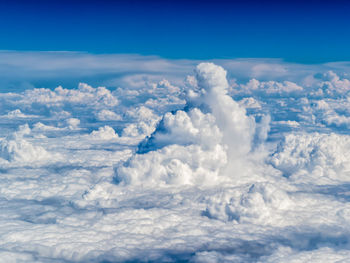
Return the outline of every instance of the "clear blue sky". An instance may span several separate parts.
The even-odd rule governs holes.
[[[14,1],[0,1],[0,50],[71,51],[83,51],[93,53],[134,53],[146,55],[156,55],[168,58],[208,59],[212,58],[263,57],[282,58],[286,60],[304,63],[314,63],[331,61],[350,60],[350,5],[343,1],[244,1],[111,1],[58,1],[54,0],[40,1]]]

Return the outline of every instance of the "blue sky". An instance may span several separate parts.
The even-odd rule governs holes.
[[[92,53],[129,53],[147,55],[155,55],[167,58],[204,59],[221,58],[245,58],[249,57],[264,58],[281,58],[287,61],[303,63],[314,63],[350,60],[350,24],[348,15],[350,5],[342,1],[308,1],[307,3],[298,1],[152,1],[0,1],[0,50],[41,51],[80,51]]]

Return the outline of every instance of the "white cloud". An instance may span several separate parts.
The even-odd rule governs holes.
[[[289,134],[276,152],[272,155],[271,162],[274,166],[293,179],[303,182],[318,184],[332,184],[341,181],[348,181],[348,171],[350,168],[349,155],[348,146],[349,148],[350,139],[348,135],[326,134],[313,133],[311,134]]]
[[[94,88],[84,83],[80,83],[78,89],[76,90],[65,89],[60,86],[53,90],[41,88],[42,89],[26,90],[24,93],[22,98],[21,103],[26,104],[35,103],[44,104],[49,107],[59,106],[65,103],[78,104],[88,104],[96,106],[105,105],[111,107],[118,105],[118,99],[107,89],[103,87]]]
[[[33,115],[29,115],[22,113],[19,109],[15,109],[15,110],[10,111],[5,115],[1,116],[3,117],[12,119],[19,118],[35,118],[40,116]]]
[[[241,100],[237,102],[242,106],[246,108],[258,108],[258,109],[262,108],[261,104],[255,99],[251,97],[247,97],[249,98],[244,98]]]
[[[122,117],[114,112],[109,110],[104,109],[104,110],[99,111],[96,115],[97,119],[101,121],[117,121],[122,120]]]
[[[247,116],[245,110],[227,95],[228,86],[225,69],[210,63],[203,63],[198,65],[196,72],[198,87],[202,90],[201,97],[196,99],[198,103],[202,101],[205,105],[199,107],[209,107],[211,113],[205,114],[198,108],[193,108],[187,112],[179,110],[175,114],[166,113],[154,133],[139,145],[139,151],[144,154],[134,156],[125,166],[117,167],[116,172],[117,180],[133,185],[140,184],[154,185],[155,180],[166,184],[210,184],[224,180],[219,175],[226,165],[228,157],[230,162],[245,155],[250,151],[255,129],[255,121]],[[139,109],[139,114],[144,114],[148,111]],[[141,119],[148,118],[148,114]],[[161,149],[160,153],[157,149]]]
[[[320,85],[324,92],[330,95],[334,96],[342,94],[347,94],[350,90],[350,81],[347,79],[340,79],[340,78],[336,73],[332,71],[329,71],[323,74],[324,80]]]
[[[317,65],[297,65],[273,59],[251,59],[215,60],[216,64],[204,63],[194,67],[195,61],[169,60],[154,57],[46,52],[41,53],[1,52],[0,83],[12,79],[35,81],[46,79],[64,81],[71,77],[83,82],[93,83],[59,87],[40,85],[36,88],[26,85],[11,93],[0,93],[0,258],[6,261],[45,262],[122,262],[126,261],[253,262],[308,262],[346,260],[349,256],[349,227],[350,213],[349,176],[350,166],[348,126],[350,102],[347,89],[349,65],[345,63]],[[103,88],[107,82],[116,86]]]
[[[91,137],[96,139],[107,140],[116,139],[118,138],[118,134],[116,134],[114,129],[109,126],[105,125],[107,126],[101,127],[97,130],[99,131],[94,131],[91,133]]]
[[[23,137],[30,134],[31,130],[28,125],[21,125],[18,130],[1,141],[0,150],[0,156],[2,159],[11,163],[15,163],[16,166],[29,165],[37,165],[38,162],[45,161],[56,161],[60,158],[59,154],[52,154],[47,151],[41,146],[33,144],[27,139]],[[8,166],[7,162],[2,162],[2,166]]]
[[[275,122],[280,125],[284,125],[294,127],[299,127],[300,125],[298,122],[294,121],[286,120],[288,121],[281,121]]]
[[[71,118],[67,119],[67,122],[69,129],[73,130],[78,128],[79,124],[80,124],[80,120],[76,118]]]
[[[248,92],[251,93],[261,93],[270,94],[301,93],[303,90],[303,88],[295,83],[289,81],[277,82],[273,81],[261,82],[255,79],[251,79],[246,85],[242,85],[243,89]]]

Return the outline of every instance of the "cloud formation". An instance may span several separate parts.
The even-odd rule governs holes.
[[[349,70],[348,64],[298,65],[276,60],[221,60],[194,65],[195,61],[172,61],[154,57],[93,55],[77,53],[31,53],[1,52],[4,64],[0,66],[0,75],[11,67],[21,70],[18,78],[61,78],[64,73],[81,79],[75,87],[30,87],[0,93],[0,200],[2,211],[0,218],[0,258],[6,261],[41,262],[123,262],[127,261],[251,262],[335,262],[349,258],[349,222],[350,218],[349,171],[349,81],[345,73]],[[83,84],[87,76],[96,76],[104,72],[105,76],[98,85]],[[28,67],[39,56],[38,64]],[[107,82],[114,85],[102,87]]]

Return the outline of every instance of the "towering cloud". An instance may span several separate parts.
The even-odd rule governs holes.
[[[200,63],[196,69],[196,86],[189,97],[187,105],[185,110],[179,110],[174,113],[169,112],[164,115],[156,130],[139,145],[138,153],[131,158],[128,162],[116,168],[116,175],[117,181],[129,184],[149,184],[153,186],[156,181],[167,184],[210,184],[228,179],[228,173],[223,171],[228,162],[233,162],[239,158],[243,158],[250,152],[255,130],[255,122],[253,118],[246,115],[246,111],[227,94],[229,86],[226,77],[226,72],[222,67],[209,63]]]

